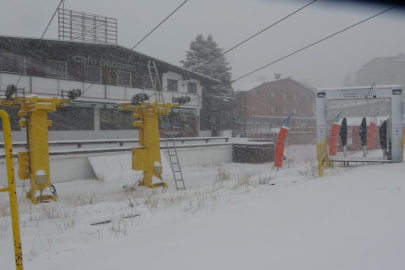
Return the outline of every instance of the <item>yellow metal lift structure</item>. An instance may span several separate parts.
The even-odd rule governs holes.
[[[330,161],[328,153],[328,144],[327,139],[324,139],[324,141],[317,144],[317,153],[318,169],[318,173],[319,177],[322,177],[324,173],[324,168],[327,169],[328,169],[330,165]]]
[[[10,209],[10,213],[12,225],[14,248],[15,258],[16,270],[23,270],[23,259],[21,242],[19,222],[18,205],[15,180],[14,167],[12,145],[11,131],[10,120],[9,115],[4,110],[0,110],[0,118],[2,119],[3,129],[4,144],[6,163],[7,170],[8,186],[0,188],[0,192],[9,192]]]
[[[139,186],[143,186],[151,188],[163,186],[164,187],[168,187],[167,183],[162,181],[162,170],[160,149],[159,122],[159,117],[163,115],[168,115],[171,109],[171,108],[180,106],[176,104],[153,103],[143,102],[149,99],[146,94],[139,94],[134,96],[131,103],[119,103],[120,110],[132,111],[134,120],[133,126],[139,128],[139,142],[140,146],[132,148],[132,170],[144,171],[142,178],[139,183]],[[162,183],[153,183],[153,177],[160,179]]]
[[[6,98],[0,98],[0,106],[11,107],[19,107],[18,115],[21,119],[18,126],[26,128],[27,136],[27,150],[22,152],[18,152],[18,176],[20,180],[26,180],[30,179],[30,190],[25,196],[31,200],[33,204],[37,204],[38,202],[51,200],[56,201],[57,199],[56,192],[52,192],[54,195],[42,195],[43,190],[47,188],[51,188],[49,158],[49,144],[48,127],[52,125],[52,121],[47,119],[48,113],[56,111],[57,107],[66,107],[65,102],[70,102],[81,95],[81,90],[77,89],[66,91],[62,90],[62,98],[56,97],[36,97],[38,96],[25,97],[25,92],[22,97],[17,96],[17,89],[15,85],[8,85],[6,92]],[[68,96],[68,100],[63,97],[64,91]],[[39,190],[40,196],[36,195]]]

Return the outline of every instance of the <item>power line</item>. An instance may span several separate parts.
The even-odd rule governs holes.
[[[396,5],[367,18],[352,25],[330,35],[300,49],[293,52],[274,61],[270,63],[252,71],[246,74],[245,74],[230,82],[233,83],[260,70],[274,64],[302,51],[319,43],[339,34],[350,29],[367,21],[378,16],[391,10],[399,6]],[[203,96],[201,95],[191,100],[190,101],[190,102],[199,98]]]
[[[293,55],[297,53],[315,45],[332,37],[352,28],[369,20],[380,15],[389,11],[397,7],[398,6],[394,6],[392,7],[387,9],[361,21],[332,34],[315,42],[289,54],[272,62],[244,75],[230,82],[233,83],[260,70],[276,63]]]
[[[179,9],[189,0],[186,0],[171,13],[162,21],[154,28],[143,38],[134,46],[132,47],[131,52],[134,49],[144,40],[151,34],[161,25],[169,18]]]
[[[195,72],[205,66],[209,64],[231,51],[262,33],[276,25],[288,18],[292,16],[310,5],[316,2],[318,0],[314,0],[284,17],[276,22],[270,25],[258,32],[239,43],[224,52],[198,67],[192,70],[191,71],[191,72]],[[182,75],[176,82],[180,81],[184,77]],[[162,90],[167,88],[168,86],[168,85],[162,89]]]
[[[229,52],[243,44],[250,40],[269,29],[295,14],[312,4],[318,0],[315,0],[298,9],[286,16],[274,23],[260,31],[241,42],[229,49],[217,56],[200,66],[193,70],[192,71],[194,72],[198,70],[204,66],[210,63]]]
[[[186,0],[180,5],[172,12],[162,21],[154,28],[144,37],[136,44],[129,50],[132,51],[144,40],[151,34],[160,26],[169,18],[179,9],[189,0]],[[87,88],[83,91],[83,94],[90,88],[95,84],[93,83]]]
[[[49,22],[40,39],[34,51],[33,52],[34,55],[40,43],[47,31],[57,12],[60,6],[63,2],[65,0],[61,0],[59,4],[55,10],[55,11]],[[20,81],[22,76],[24,75],[22,74],[21,74],[16,84],[17,86],[19,82]]]

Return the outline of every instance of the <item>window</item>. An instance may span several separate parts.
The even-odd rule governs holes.
[[[95,82],[101,83],[101,68],[94,67],[84,66],[84,81]]]
[[[63,62],[51,60],[47,60],[46,75],[46,76],[50,77],[61,78],[66,78],[66,62]]]
[[[273,92],[271,92],[271,98],[274,99],[275,97],[275,93]]]
[[[188,93],[195,94],[197,94],[197,87],[196,83],[188,82],[187,85]]]
[[[287,107],[283,107],[283,114],[286,114],[287,112]]]
[[[131,86],[131,74],[130,72],[126,72],[118,71],[117,74],[117,85],[124,86]]]
[[[103,130],[133,130],[133,120],[132,115],[133,113],[129,111],[122,111],[114,109],[100,109],[100,129]]]
[[[271,113],[275,113],[276,111],[276,110],[275,106],[271,106]]]
[[[2,110],[5,110],[8,114],[10,118],[11,130],[14,131],[19,131],[22,129],[19,127],[19,123],[20,117],[18,117],[18,112],[20,109],[16,107],[2,107]],[[0,123],[0,131],[3,131],[3,124],[1,120]]]
[[[0,54],[0,70],[2,71],[16,73],[25,73],[25,63],[24,58],[23,56],[7,54]]]
[[[283,93],[283,99],[286,100],[287,98],[287,93]]]
[[[72,107],[68,106],[63,108],[58,108],[58,110],[54,112],[49,112],[49,118],[53,124],[49,128],[49,130],[94,130],[94,108],[80,107]]]
[[[154,89],[153,85],[156,85],[156,76],[154,76],[152,75],[153,82],[152,84],[151,77],[148,75],[144,75],[143,78],[143,87],[144,89],[148,89],[152,90]]]
[[[178,91],[178,81],[176,80],[171,79],[167,79],[168,91]]]

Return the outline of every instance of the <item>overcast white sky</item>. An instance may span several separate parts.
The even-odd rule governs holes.
[[[309,2],[311,1],[286,0],[190,0],[140,45],[136,50],[177,65],[184,58],[190,42],[199,32],[206,36],[209,32],[223,49],[229,48]],[[330,87],[342,85],[345,75],[359,70],[361,66],[376,56],[394,56],[401,52],[405,53],[405,14],[403,10],[393,10],[346,32],[241,80],[233,85],[236,89],[239,83],[255,81],[259,75],[271,80],[275,73],[281,73],[283,78],[289,76],[297,80],[303,80],[316,87]],[[351,4],[339,4],[321,0],[317,2],[226,55],[227,59],[232,67],[233,78],[236,78],[326,36],[387,8],[387,6],[355,6]],[[185,0],[66,0],[65,8],[100,14],[118,19],[118,39],[120,45],[131,47]],[[2,0],[0,6],[0,35],[40,37],[60,0]],[[55,18],[45,38],[57,38],[57,22]]]

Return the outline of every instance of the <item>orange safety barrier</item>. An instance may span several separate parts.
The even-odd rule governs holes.
[[[329,155],[334,156],[336,156],[337,152],[337,143],[338,135],[340,128],[340,124],[336,123],[334,123],[330,131],[329,140]]]
[[[374,149],[374,139],[376,124],[375,122],[371,122],[368,128],[368,140],[367,138],[368,149]]]
[[[285,141],[287,137],[289,130],[289,128],[282,126],[280,129],[276,142],[275,153],[274,163],[274,167],[279,168],[281,168],[283,164],[284,153]]]

